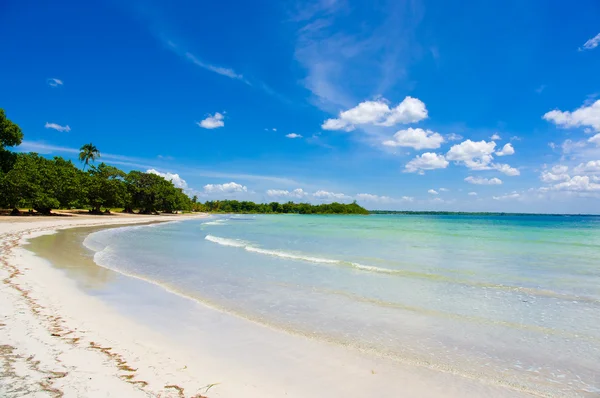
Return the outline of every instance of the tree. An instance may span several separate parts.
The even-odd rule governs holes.
[[[0,172],[7,173],[13,166],[16,160],[16,154],[6,149],[6,147],[11,147],[20,145],[24,136],[18,125],[7,119],[4,110],[0,108]]]
[[[17,154],[15,163],[13,167],[4,177],[3,184],[4,199],[9,207],[14,208],[13,213],[18,213],[18,206],[26,206],[43,214],[49,214],[53,208],[58,208],[60,204],[55,195],[55,191],[57,184],[56,169],[53,162],[40,156],[35,153],[28,153],[26,154]]]
[[[83,162],[84,164],[84,169],[85,171],[85,167],[89,165],[90,160],[93,161],[100,157],[100,153],[98,149],[91,143],[83,145],[80,149],[79,160]]]
[[[61,157],[55,157],[53,161],[54,163],[56,177],[54,187],[55,197],[59,202],[60,208],[81,208],[87,201],[87,191],[88,185],[87,183],[88,175],[75,166],[70,160],[66,160]]]
[[[125,173],[117,168],[102,163],[96,167],[94,165],[89,169],[86,187],[86,195],[88,203],[92,208],[92,213],[101,213],[101,207],[103,206],[107,209],[113,207],[118,207],[123,205],[126,199],[127,191],[124,181]]]

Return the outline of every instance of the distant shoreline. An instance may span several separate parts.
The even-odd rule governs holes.
[[[375,210],[369,210],[369,213],[374,215],[387,214],[410,215],[447,215],[470,216],[545,216],[568,217],[576,216],[581,217],[600,217],[600,214],[586,214],[564,213],[520,213],[498,212],[457,212],[435,211],[409,211]]]

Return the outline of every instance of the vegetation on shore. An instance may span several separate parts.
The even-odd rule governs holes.
[[[28,208],[42,214],[50,214],[53,209],[88,209],[91,213],[100,214],[112,208],[123,208],[123,212],[148,214],[160,212],[196,211],[236,213],[283,213],[306,214],[368,214],[367,210],[355,203],[349,204],[336,203],[315,205],[304,203],[281,203],[257,204],[253,202],[232,200],[199,202],[197,196],[191,198],[180,188],[175,187],[172,182],[158,175],[134,170],[127,173],[115,167],[102,163],[97,165],[91,164],[101,156],[100,151],[91,143],[82,146],[79,159],[83,164],[83,169],[78,168],[73,162],[57,156],[50,160],[35,153],[15,153],[9,149],[20,145],[24,135],[19,127],[8,119],[0,108],[0,208],[13,209],[13,214],[19,214],[19,208]]]

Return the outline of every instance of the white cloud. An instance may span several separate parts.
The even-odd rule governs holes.
[[[405,167],[405,171],[410,173],[417,172],[423,174],[425,170],[430,170],[444,168],[448,166],[449,162],[443,156],[435,153],[427,152],[417,156],[414,159],[407,163]]]
[[[365,193],[361,193],[354,196],[357,200],[362,202],[385,203],[393,203],[406,202],[410,202],[414,201],[414,197],[404,196],[400,198],[392,198],[388,196],[382,196],[371,194]]]
[[[507,164],[492,164],[491,166],[495,169],[509,176],[516,176],[520,175],[520,171],[518,169],[514,168]]]
[[[66,126],[62,126],[58,124],[54,123],[50,123],[46,122],[45,127],[44,125],[45,128],[54,129],[61,132],[67,132],[71,131],[71,129],[68,125]]]
[[[447,192],[450,190],[446,188],[439,188],[439,191],[442,192]]]
[[[408,96],[403,101],[394,108],[390,108],[387,101],[380,99],[373,101],[363,101],[353,108],[340,112],[339,117],[326,120],[321,127],[326,130],[341,130],[350,131],[354,129],[356,125],[363,125],[392,126],[398,124],[404,124],[415,123],[428,117],[427,110],[424,103],[418,99]]]
[[[154,169],[149,169],[145,172],[157,175],[162,177],[166,180],[172,182],[175,187],[180,188],[185,190],[189,188],[186,181],[179,176],[179,174],[175,174],[167,172],[166,173],[162,173]]]
[[[395,133],[392,140],[388,140],[383,142],[384,145],[392,147],[411,147],[418,150],[423,149],[432,149],[439,148],[444,141],[444,138],[439,134],[430,130],[424,130],[420,128],[409,128],[404,130],[400,130]]]
[[[589,161],[586,163],[582,163],[577,166],[574,170],[575,173],[580,174],[600,174],[600,160],[595,160],[597,161]]]
[[[322,124],[321,128],[325,130],[339,130],[350,131],[354,130],[354,126],[351,125],[347,122],[343,120],[339,119],[328,119]]]
[[[302,138],[302,135],[294,133],[289,133],[291,134],[287,134],[286,137],[292,139],[298,138]]]
[[[494,153],[498,156],[503,156],[512,155],[516,152],[515,151],[511,143],[506,143],[502,149],[502,150],[496,152]]]
[[[446,155],[446,159],[449,160],[463,163],[469,168],[475,170],[487,170],[491,168],[489,165],[492,160],[496,143],[492,141],[488,142],[484,141],[475,142],[468,139],[459,144],[452,146]]]
[[[346,200],[351,199],[351,197],[342,193],[335,193],[322,190],[320,190],[314,193],[313,192],[313,196],[318,199],[337,200]]]
[[[401,103],[391,110],[385,121],[379,124],[386,126],[390,126],[401,123],[402,124],[415,123],[428,117],[428,112],[424,103],[419,99],[407,96]]]
[[[434,195],[438,195],[438,192],[432,189],[428,189],[430,190],[426,191],[430,194]]]
[[[186,52],[185,57],[193,63],[200,67],[218,74],[224,76],[234,79],[242,80],[247,84],[249,84],[244,78],[241,74],[236,73],[233,69],[212,65],[208,63],[202,61],[193,55],[192,53]]]
[[[224,126],[224,120],[223,122],[224,117],[221,113],[217,112],[213,115],[210,115],[205,119],[200,122],[196,123],[201,127],[207,129],[212,129],[219,128]]]
[[[475,192],[469,192],[468,195],[471,196],[477,196],[479,195]]]
[[[48,80],[47,78],[47,83],[52,87],[57,87],[63,85],[63,81],[59,79],[55,78],[49,78]]]
[[[600,146],[600,132],[589,139],[588,138],[588,142],[595,144],[598,146]]]
[[[585,42],[583,46],[579,48],[579,51],[590,50],[591,50],[597,47],[600,43],[600,33],[597,34],[597,35],[590,39]]]
[[[271,189],[266,191],[266,194],[271,197],[284,197],[299,198],[303,198],[309,195],[309,194],[300,188],[291,191],[285,190],[281,190]]]
[[[462,138],[464,137],[460,135],[455,133],[451,133],[445,136],[448,141],[456,141],[464,139]]]
[[[501,137],[496,133],[494,134],[489,138],[492,140],[501,140]]]
[[[501,179],[495,178],[490,178],[492,179],[469,176],[463,180],[471,184],[482,185],[501,185],[502,183]]]
[[[505,200],[518,199],[522,196],[520,194],[516,192],[511,192],[513,193],[503,195],[501,196],[493,196],[493,199],[496,200]]]
[[[562,182],[553,186],[552,189],[557,190],[573,191],[578,192],[600,191],[600,184],[592,182],[590,182],[590,176],[582,176],[576,175],[571,178],[567,181]]]
[[[587,126],[592,127],[595,131],[600,131],[600,99],[589,105],[585,105],[585,104],[573,112],[556,110],[550,111],[543,115],[543,119],[552,122],[560,127],[567,128],[582,127]]]
[[[276,132],[277,130],[277,128],[272,128],[272,131]]]
[[[248,192],[247,187],[237,183],[233,182],[221,184],[208,184],[204,186],[205,193],[222,193],[226,194],[244,192]]]
[[[561,181],[566,181],[570,180],[570,176],[567,174],[568,170],[568,166],[562,165],[556,165],[552,167],[551,171],[543,171],[540,176],[541,180],[546,183],[555,183]]]

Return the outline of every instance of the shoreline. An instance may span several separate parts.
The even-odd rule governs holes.
[[[59,218],[48,223],[12,223],[0,224],[2,250],[0,272],[3,282],[0,292],[0,330],[9,331],[0,338],[1,356],[5,370],[1,375],[20,391],[39,392],[52,396],[105,396],[108,392],[121,396],[201,397],[268,396],[316,396],[366,396],[359,391],[377,392],[379,396],[398,396],[399,391],[412,396],[461,396],[465,394],[493,396],[531,396],[517,391],[433,371],[389,363],[381,359],[366,359],[357,353],[276,331],[266,331],[261,327],[210,308],[197,308],[210,324],[217,324],[213,331],[202,331],[206,346],[223,345],[215,349],[204,349],[205,358],[198,360],[174,345],[158,333],[118,313],[96,297],[86,295],[71,277],[21,246],[25,240],[60,229],[80,227],[108,227],[199,218],[182,216],[161,216],[121,220],[88,218],[69,223],[69,219]],[[235,331],[243,328],[252,344],[263,344],[254,350],[239,342],[240,338]],[[277,368],[289,366],[291,375]],[[227,348],[235,341],[238,347]],[[349,382],[348,375],[357,379]]]

